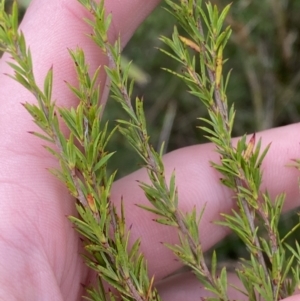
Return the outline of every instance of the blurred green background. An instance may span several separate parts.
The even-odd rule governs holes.
[[[230,25],[233,31],[232,36],[225,51],[225,57],[230,58],[224,67],[228,70],[233,69],[227,95],[230,103],[234,104],[237,112],[234,132],[235,136],[258,131],[299,121],[300,99],[300,0],[237,0],[232,2],[232,7],[226,21],[226,25]],[[177,78],[163,71],[160,67],[165,67],[179,71],[181,67],[174,61],[156,49],[164,46],[157,37],[161,35],[170,36],[172,32],[175,21],[172,16],[165,11],[163,3],[151,15],[138,30],[124,50],[124,60],[133,61],[133,76],[137,79],[134,94],[143,97],[152,146],[158,149],[164,140],[167,152],[181,147],[206,142],[202,132],[195,127],[202,125],[197,118],[206,116],[206,112],[198,100],[187,93],[185,85]],[[110,144],[110,150],[118,150],[111,161],[110,170],[118,169],[119,178],[140,167],[141,161],[121,135],[116,132]],[[219,246],[219,257],[224,260],[235,259],[246,254],[235,237],[231,236]],[[110,100],[106,108],[104,118],[109,121],[112,128],[115,124],[115,120],[125,116],[116,102]],[[290,214],[282,219],[280,230],[284,232],[291,227],[298,219],[297,214]],[[231,2],[226,0],[213,0],[220,8]],[[30,1],[20,1],[22,13]],[[11,2],[7,1],[8,11]],[[291,240],[298,238],[294,235]]]

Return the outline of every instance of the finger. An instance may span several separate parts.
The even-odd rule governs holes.
[[[228,231],[223,227],[215,225],[213,222],[220,219],[220,213],[229,213],[235,204],[231,193],[227,188],[220,184],[220,174],[211,167],[210,161],[218,162],[220,156],[215,152],[213,144],[205,144],[184,148],[168,154],[164,157],[166,179],[170,178],[171,173],[175,170],[179,194],[179,208],[184,211],[189,211],[196,207],[198,214],[205,206],[205,212],[200,224],[200,236],[203,249],[207,250],[226,235]],[[114,183],[112,196],[114,201],[119,201],[122,195],[126,208],[127,223],[131,226],[132,239],[142,238],[142,249],[146,256],[150,271],[159,279],[168,275],[181,265],[171,253],[161,242],[172,243],[178,243],[178,236],[175,228],[160,225],[152,221],[155,216],[138,208],[135,204],[149,205],[142,191],[138,185],[137,180],[149,183],[145,170],[140,170]],[[270,130],[257,134],[257,138],[262,137],[262,147],[266,147],[268,143],[272,143],[271,147],[262,166],[263,174],[262,191],[268,190],[272,198],[285,191],[286,195],[285,211],[299,205],[299,193],[298,180],[299,172],[295,168],[287,167],[291,160],[299,157],[300,151],[298,136],[299,124]]]

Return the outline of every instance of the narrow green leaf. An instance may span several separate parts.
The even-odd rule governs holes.
[[[47,100],[50,101],[52,96],[52,92],[53,78],[53,67],[51,67],[47,73],[46,77],[44,81],[44,93],[45,95]]]
[[[39,137],[39,138],[49,142],[54,143],[53,137],[52,139],[50,136],[47,136],[37,132],[29,132],[29,133],[34,135],[35,136]]]
[[[94,172],[95,172],[106,164],[109,159],[115,154],[113,153],[108,153],[110,154],[106,155],[103,157],[101,159],[94,167]]]
[[[14,1],[12,7],[12,12],[11,16],[12,24],[11,22],[13,32],[15,32],[15,34],[18,30],[18,6],[16,1]]]

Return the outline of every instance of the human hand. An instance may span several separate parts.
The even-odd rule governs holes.
[[[1,140],[0,153],[1,161],[0,184],[0,300],[80,300],[83,293],[81,284],[88,284],[93,277],[86,268],[79,254],[81,251],[79,238],[66,216],[75,214],[74,201],[68,194],[64,186],[46,170],[50,167],[57,167],[57,161],[43,149],[39,140],[26,132],[37,130],[30,116],[20,104],[26,102],[35,102],[32,96],[20,85],[3,74],[12,72],[6,63],[8,57],[4,56],[0,63],[0,98],[0,134]],[[54,87],[53,96],[62,107],[78,103],[73,94],[69,91],[64,82],[76,83],[76,75],[67,48],[73,49],[77,46],[83,47],[92,69],[107,62],[95,44],[85,34],[91,30],[81,19],[88,14],[77,1],[65,0],[35,0],[29,8],[21,28],[31,49],[34,62],[36,79],[41,85],[49,67],[54,66]],[[200,230],[201,239],[204,249],[208,249],[227,234],[225,229],[210,222],[218,219],[220,212],[229,212],[233,204],[230,192],[219,183],[219,174],[210,167],[209,161],[218,161],[218,156],[213,150],[213,144],[185,148],[171,153],[165,156],[166,174],[168,178],[175,167],[181,208],[189,211],[195,204],[199,210],[207,203]],[[132,226],[132,240],[142,236],[142,249],[148,261],[150,275],[155,274],[157,282],[178,268],[179,264],[165,247],[160,242],[177,242],[177,235],[173,229],[155,224],[150,213],[138,209],[134,204],[139,203],[147,204],[143,193],[136,183],[137,179],[146,181],[147,176],[144,170],[140,170],[116,182],[112,192],[112,198],[117,205],[122,195],[125,201],[127,222]],[[287,127],[267,131],[260,134],[265,145],[272,141],[272,146],[264,162],[264,184],[273,196],[283,191],[287,192],[286,210],[297,206],[298,193],[297,170],[284,167],[291,159],[299,157],[299,144],[296,138],[299,125],[292,125]],[[111,0],[106,2],[107,11],[113,13],[113,23],[109,38],[114,39],[120,31],[124,45],[141,21],[146,17],[159,1],[132,0],[121,3]],[[194,300],[204,293],[192,276],[185,275],[157,285],[164,300]],[[104,72],[100,77],[104,87],[105,79]]]

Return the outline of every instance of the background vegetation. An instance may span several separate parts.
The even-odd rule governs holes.
[[[234,103],[237,111],[234,135],[239,135],[299,121],[300,99],[300,21],[299,17],[300,7],[300,1],[284,0],[235,0],[225,22],[233,28],[232,37],[227,46],[224,56],[230,58],[225,66],[229,69],[233,69],[229,86],[227,90],[229,102]],[[144,97],[144,102],[152,144],[158,149],[161,143],[165,140],[167,151],[194,144],[205,142],[202,132],[195,127],[199,125],[198,116],[207,117],[204,108],[199,106],[192,96],[186,93],[186,87],[178,78],[163,71],[160,67],[167,67],[174,70],[179,70],[176,62],[158,51],[157,47],[163,47],[162,42],[157,38],[161,35],[170,36],[172,31],[175,20],[160,5],[138,30],[124,51],[124,59],[133,60],[135,69],[133,76],[137,77],[137,83],[134,94]],[[112,150],[119,149],[111,163],[112,170],[118,169],[118,177],[122,177],[135,169],[139,168],[139,159],[118,131],[114,136],[110,144]],[[219,248],[218,257],[223,260],[234,259],[241,256],[242,249],[236,248],[236,238],[230,236]],[[113,127],[113,121],[124,114],[114,101],[109,101],[106,108],[105,117]],[[296,216],[283,219],[283,227],[290,228]],[[220,8],[231,2],[226,0],[213,0]],[[30,1],[19,1],[23,14]],[[11,1],[7,1],[7,10],[10,10]],[[231,247],[233,241],[235,248]]]

